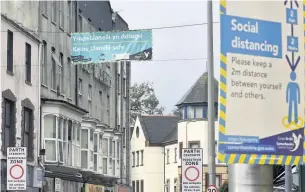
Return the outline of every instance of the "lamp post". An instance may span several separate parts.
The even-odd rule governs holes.
[[[185,133],[186,137],[186,148],[188,148],[188,124],[192,122],[196,122],[197,121],[193,119],[193,120],[187,122],[186,125],[186,135]]]

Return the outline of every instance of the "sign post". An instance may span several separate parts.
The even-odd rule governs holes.
[[[27,162],[27,155],[26,151],[27,151],[26,147],[8,147],[7,150],[7,190],[26,190],[27,182],[26,182]]]
[[[202,167],[203,169],[202,162],[202,149],[200,148],[185,148],[183,149],[182,150],[182,192],[202,192]]]

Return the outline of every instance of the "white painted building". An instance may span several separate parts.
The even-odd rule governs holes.
[[[208,94],[207,86],[208,74],[204,73],[194,84],[181,99],[176,106],[180,109],[181,115],[181,119],[178,125],[178,132],[179,154],[179,173],[181,176],[181,148],[203,148],[203,187],[204,191],[208,182],[206,178],[207,171],[208,157],[208,121],[207,117],[208,107]],[[216,185],[219,187],[223,182],[227,180],[227,168],[225,164],[219,164],[216,157]],[[218,125],[218,84],[217,80],[214,80],[215,100],[215,140],[216,144],[215,151],[217,155]]]
[[[134,192],[165,192],[176,191],[178,186],[177,184],[178,178],[178,166],[177,162],[178,156],[177,133],[177,124],[179,120],[179,117],[173,116],[149,116],[141,115],[137,117],[134,125],[134,129],[131,136],[131,178],[131,184]]]
[[[38,163],[39,150],[40,122],[40,81],[39,48],[40,42],[36,37],[25,28],[17,23],[6,15],[1,14],[1,84],[2,98],[1,102],[2,108],[0,122],[2,126],[1,131],[1,189],[6,189],[6,161],[2,161],[6,158],[6,153],[7,147],[22,146],[27,147],[27,191],[34,192],[39,191],[39,184],[43,184],[37,181]]]

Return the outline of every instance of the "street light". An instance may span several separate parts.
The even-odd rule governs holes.
[[[188,141],[188,134],[187,136],[188,131],[188,127],[187,127],[189,123],[193,122],[197,122],[196,121],[195,119],[192,120],[187,122],[186,125],[186,148],[188,148],[188,143],[187,145]]]

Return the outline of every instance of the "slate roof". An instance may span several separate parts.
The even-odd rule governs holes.
[[[177,124],[180,119],[180,117],[176,116],[165,116],[145,115],[139,115],[138,117],[140,121],[146,140],[149,141],[149,144],[161,145],[168,142],[175,141],[177,140]]]
[[[208,73],[206,72],[205,71],[193,85],[180,100],[176,105],[177,106],[179,106],[183,104],[192,104],[208,102]],[[218,102],[218,82],[214,77],[214,88],[215,92],[214,97],[215,102]]]

